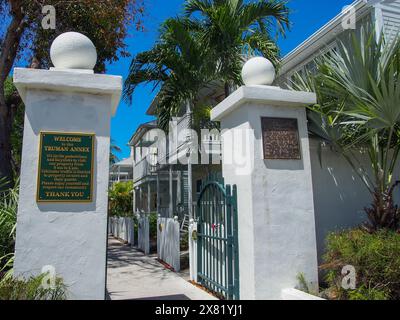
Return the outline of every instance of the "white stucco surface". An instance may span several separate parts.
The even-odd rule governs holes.
[[[46,90],[76,93],[110,96],[111,101],[110,102],[111,114],[114,115],[118,107],[122,91],[122,78],[123,77],[89,73],[71,70],[52,70],[51,73],[47,70],[32,69],[14,68],[14,82],[24,102],[26,101],[27,89],[33,89]],[[85,108],[85,103],[80,106]]]
[[[367,217],[363,209],[372,202],[372,198],[366,187],[359,177],[344,157],[339,153],[334,151],[328,146],[319,147],[320,141],[316,139],[310,139],[310,146],[315,208],[317,241],[319,262],[322,263],[322,258],[325,248],[325,241],[326,237],[329,233],[339,231],[357,226],[365,222]],[[367,155],[359,154],[358,158],[361,164],[366,168],[370,167]],[[398,172],[396,172],[394,181],[398,180]]]
[[[40,273],[43,266],[49,265],[54,266],[57,274],[62,277],[68,288],[69,299],[104,299],[105,291],[106,250],[107,234],[107,198],[110,139],[110,120],[116,92],[121,90],[122,78],[99,75],[76,74],[65,72],[24,69],[15,69],[14,80],[26,106],[22,159],[20,197],[17,224],[15,272],[16,276],[25,277]],[[95,133],[95,137],[93,202],[86,204],[38,204],[36,198],[40,131]]]
[[[296,289],[291,288],[289,289],[283,289],[281,293],[282,300],[297,301],[324,301],[325,299],[300,291]]]
[[[212,119],[220,120],[222,129],[226,131],[222,134],[223,146],[223,175],[227,184],[238,185],[238,205],[240,284],[240,299],[281,299],[281,291],[286,288],[294,288],[298,284],[297,277],[301,272],[313,286],[317,288],[318,280],[316,238],[309,144],[305,106],[315,102],[315,94],[290,92],[276,88],[258,86],[249,88],[243,87],[229,97],[213,110]],[[298,120],[302,160],[263,160],[261,117],[271,117],[294,118]],[[246,152],[253,164],[253,170],[248,174],[238,174],[238,166],[226,162],[228,155],[243,153],[243,143],[233,143],[227,138],[234,129],[249,129],[252,133],[251,142]]]

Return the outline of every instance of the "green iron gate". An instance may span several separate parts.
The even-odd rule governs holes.
[[[207,181],[203,182],[198,198],[197,205],[197,216],[198,224],[197,237],[198,283],[215,293],[229,300],[239,300],[239,271],[238,238],[237,194],[236,186],[225,185],[222,177],[210,176]]]

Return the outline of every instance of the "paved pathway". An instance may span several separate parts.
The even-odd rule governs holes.
[[[132,247],[123,245],[119,242],[113,239],[109,239],[108,256],[107,289],[110,300],[130,300],[134,299],[153,300],[217,300],[215,298],[204,291],[194,286],[177,274],[171,271],[166,269],[157,261],[155,256],[147,256]]]

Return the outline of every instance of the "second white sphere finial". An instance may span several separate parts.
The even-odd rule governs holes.
[[[276,73],[275,69],[272,63],[267,59],[263,57],[253,57],[244,64],[242,71],[242,77],[243,81],[247,86],[254,85],[272,85],[275,79]]]
[[[54,67],[64,69],[80,69],[93,70],[97,61],[97,54],[95,46],[91,40],[83,34],[75,32],[67,32],[58,36],[53,42],[50,49],[50,55]]]

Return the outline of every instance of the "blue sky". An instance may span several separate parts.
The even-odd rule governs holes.
[[[291,31],[287,35],[286,39],[280,39],[279,43],[282,53],[285,54],[289,52],[332,18],[338,14],[344,6],[352,3],[352,0],[331,0],[327,1],[301,0],[289,0],[288,5],[292,11],[290,18],[292,25]],[[129,156],[129,150],[127,143],[134,132],[141,123],[152,120],[152,118],[144,114],[157,92],[152,92],[152,86],[141,86],[134,95],[132,106],[122,101],[115,116],[112,121],[112,137],[117,145],[123,149],[122,153],[118,155],[121,159]],[[146,0],[146,15],[144,21],[145,31],[141,33],[133,32],[127,40],[128,48],[132,56],[142,51],[150,49],[156,40],[160,24],[167,18],[178,15],[181,11],[184,0]],[[123,58],[107,67],[107,74],[121,75],[125,78],[128,72],[131,58]]]

